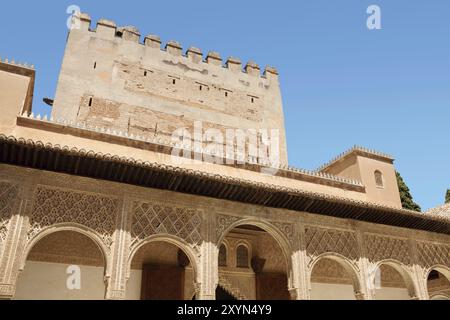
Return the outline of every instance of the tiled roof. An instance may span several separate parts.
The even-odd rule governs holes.
[[[450,203],[449,203],[433,208],[427,211],[425,214],[435,217],[437,217],[445,219],[449,221],[450,221]]]
[[[350,149],[342,153],[327,163],[323,165],[315,171],[320,172],[324,170],[335,163],[353,153],[358,153],[380,158],[383,158],[390,161],[392,161],[395,159],[390,155],[374,150],[366,148],[361,146],[357,146],[355,145]]]
[[[127,132],[112,130],[112,129],[93,126],[90,126],[83,122],[71,122],[61,119],[48,118],[46,115],[42,116],[40,114],[36,115],[32,113],[28,114],[24,113],[22,116],[18,117],[18,121],[24,121],[33,122],[39,125],[62,126],[67,129],[71,128],[86,133],[93,132],[113,138],[118,138],[130,141],[146,143],[159,146],[158,152],[162,152],[163,149],[170,150],[174,147],[197,153],[214,156],[214,153],[209,153],[208,149],[200,149],[194,148],[188,144],[175,143],[167,139],[156,136],[145,136],[129,134]],[[279,164],[275,165],[267,163],[261,163],[260,159],[250,156],[246,159],[242,159],[246,164],[260,166],[277,169],[282,174],[290,176],[300,175],[307,180],[312,178],[316,178],[324,184],[329,183],[338,183],[344,186],[360,188],[364,187],[361,182],[356,180],[338,176],[323,172],[315,171],[292,167],[286,164]],[[229,157],[225,156],[228,164]]]

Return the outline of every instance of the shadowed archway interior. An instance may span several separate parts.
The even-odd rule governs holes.
[[[195,295],[194,282],[194,270],[188,257],[181,248],[171,243],[160,241],[145,243],[134,255],[131,264],[130,278],[128,281],[127,299],[136,300],[189,300]]]
[[[450,275],[450,271],[446,270],[438,270],[434,269],[429,272],[427,280],[427,286],[429,297],[436,300],[450,300],[450,280],[447,275]]]
[[[286,300],[290,299],[288,288],[288,268],[284,252],[273,236],[260,227],[252,225],[240,225],[227,233],[222,243],[218,246],[222,249],[222,253],[219,257],[219,285],[216,293],[219,300],[228,297],[220,290],[224,290],[229,295],[241,300],[251,299],[264,300]],[[224,255],[224,248],[228,249]]]
[[[19,276],[16,294],[14,299],[23,300],[35,299],[52,300],[59,299],[82,300],[94,300],[105,299],[105,285],[104,280],[105,264],[102,252],[96,243],[88,237],[78,232],[72,231],[58,231],[45,236],[32,247],[27,257],[24,269]]]

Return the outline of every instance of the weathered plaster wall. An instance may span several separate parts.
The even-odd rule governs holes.
[[[0,126],[11,127],[15,126],[15,119],[21,112],[26,102],[30,84],[32,80],[29,76],[15,73],[6,70],[2,70],[2,64],[0,60],[0,108],[2,115],[0,118]]]

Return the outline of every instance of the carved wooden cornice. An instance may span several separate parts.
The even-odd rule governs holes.
[[[155,188],[252,204],[336,217],[441,233],[450,235],[450,223],[445,218],[430,216],[416,212],[373,203],[294,188],[285,187],[217,174],[214,174],[157,163],[153,163],[91,151],[39,142],[0,135],[0,163],[70,174],[146,187]]]

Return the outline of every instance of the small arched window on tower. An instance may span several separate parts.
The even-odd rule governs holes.
[[[248,268],[249,266],[249,254],[248,249],[244,244],[243,246],[242,244],[238,246],[236,250],[236,266],[239,268]]]
[[[220,247],[219,252],[219,260],[218,262],[219,266],[223,266],[221,267],[227,266],[227,249],[225,245],[223,243]]]
[[[375,181],[377,187],[382,188],[384,187],[384,183],[383,174],[378,170],[377,169],[374,173]]]

